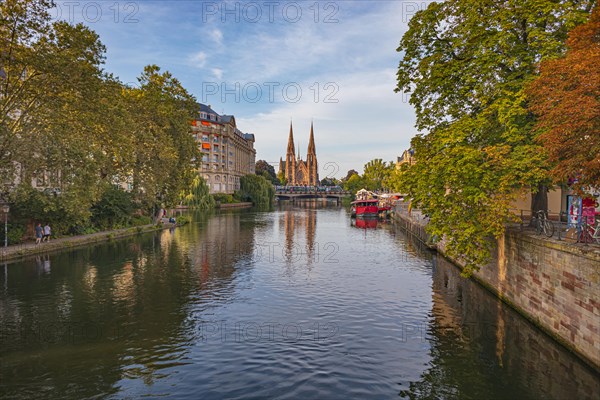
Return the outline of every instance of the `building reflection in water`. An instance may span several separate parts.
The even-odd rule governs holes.
[[[321,199],[315,199],[311,200],[305,200],[293,203],[289,202],[284,202],[279,206],[279,210],[284,211],[280,213],[279,222],[279,228],[284,234],[283,252],[286,264],[289,266],[296,262],[302,261],[302,265],[307,265],[309,269],[315,261],[318,261],[319,255],[319,244],[315,242],[318,210],[324,208],[331,207],[331,203]]]
[[[432,319],[427,329],[426,339],[431,343],[431,366],[422,376],[422,380],[401,385],[400,397],[413,399],[460,398],[472,392],[474,388],[491,396],[502,392],[502,398],[522,398],[524,392],[530,395],[526,398],[565,399],[593,399],[600,391],[600,381],[597,374],[569,352],[558,345],[548,336],[473,281],[461,277],[459,269],[444,258],[435,255],[433,268]],[[518,387],[497,387],[499,381],[518,382]],[[419,241],[412,249],[426,251]],[[401,234],[406,242],[418,242],[411,237]],[[464,369],[464,365],[475,365],[467,373]]]

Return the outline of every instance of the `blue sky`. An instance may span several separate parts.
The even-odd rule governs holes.
[[[134,83],[145,65],[154,64],[172,72],[199,101],[209,104],[218,112],[235,115],[239,129],[256,134],[257,158],[277,164],[280,156],[285,156],[290,120],[293,120],[296,143],[300,146],[301,155],[305,158],[311,119],[314,123],[316,145],[321,177],[332,176],[343,177],[351,167],[360,171],[369,159],[395,160],[409,144],[410,139],[415,133],[414,112],[405,95],[394,93],[395,77],[400,56],[396,49],[413,11],[426,6],[426,2],[359,0],[329,1],[147,1],[109,1],[60,1],[52,17],[85,23],[96,31],[107,48],[106,70],[115,74],[124,82]]]

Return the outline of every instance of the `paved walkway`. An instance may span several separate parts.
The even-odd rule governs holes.
[[[0,253],[0,260],[5,260],[21,258],[33,254],[37,254],[94,243],[102,242],[121,237],[124,237],[146,232],[154,231],[158,229],[157,225],[151,224],[141,226],[125,228],[116,230],[98,232],[90,234],[65,237],[50,240],[49,242],[44,242],[37,244],[33,241],[1,248]],[[172,227],[171,223],[163,223],[163,228]]]

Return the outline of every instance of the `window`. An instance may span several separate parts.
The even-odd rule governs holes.
[[[214,156],[213,154],[213,160],[214,162],[218,162],[219,160],[219,156],[215,154]]]
[[[204,142],[208,142],[209,140],[209,139],[208,135],[202,135],[202,141]]]
[[[205,112],[201,112],[200,114],[201,118],[206,119],[207,119],[207,113]]]

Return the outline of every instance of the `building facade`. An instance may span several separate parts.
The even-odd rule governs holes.
[[[294,186],[299,186],[303,185],[310,186],[316,186],[319,184],[318,169],[318,165],[314,140],[314,135],[313,124],[311,123],[310,135],[307,156],[307,160],[302,160],[299,152],[296,159],[292,123],[290,126],[286,156],[285,161],[280,157],[279,173],[283,173],[287,181],[287,185]]]
[[[210,189],[210,193],[224,193],[231,194],[240,188],[240,177],[249,174],[255,174],[255,163],[256,151],[254,147],[255,138],[253,134],[244,133],[238,129],[233,115],[219,115],[208,105],[201,104],[200,117],[192,122],[192,132],[202,155],[200,170],[200,175],[204,178]]]
[[[397,158],[396,165],[396,169],[400,169],[400,167],[404,164],[413,165],[416,161],[415,155],[413,149],[408,149],[403,152],[402,156],[398,157]]]

